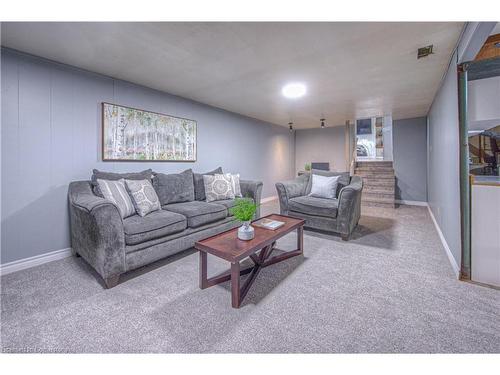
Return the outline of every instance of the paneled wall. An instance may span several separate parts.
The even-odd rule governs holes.
[[[395,120],[393,123],[393,142],[394,146],[393,150],[394,166],[396,181],[395,199],[399,200],[412,201],[427,202],[427,117],[420,117],[411,119]]]
[[[330,162],[330,170],[339,171],[346,171],[345,150],[344,146],[345,142],[345,136],[344,134],[345,128],[343,125],[334,127],[296,130],[296,145],[295,164],[296,172],[304,170],[305,163],[318,162]]]
[[[256,179],[264,182],[263,197],[275,196],[274,182],[291,178],[294,173],[294,138],[287,128],[259,121],[158,91],[47,61],[2,48],[1,65],[2,93],[2,244],[1,264],[70,247],[67,200],[67,189],[69,181],[89,179],[93,168],[111,171],[137,171],[149,168],[161,172],[177,172],[189,168],[202,173],[220,165],[227,172],[239,172],[244,179]],[[104,101],[196,120],[198,124],[198,159],[196,163],[172,162],[101,162],[101,103]]]

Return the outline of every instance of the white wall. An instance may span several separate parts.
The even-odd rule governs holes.
[[[489,78],[477,80],[468,82],[468,109],[469,130],[483,130],[500,125],[500,77],[493,77]]]
[[[317,162],[329,162],[331,171],[346,171],[345,149],[344,146],[345,141],[344,126],[331,127],[299,130],[295,131],[295,168],[296,172],[303,171],[306,163]]]

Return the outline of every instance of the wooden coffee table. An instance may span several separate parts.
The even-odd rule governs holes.
[[[283,226],[275,230],[270,230],[255,226],[255,238],[246,242],[237,238],[237,227],[195,243],[195,247],[199,252],[199,285],[202,290],[226,281],[231,280],[232,308],[238,308],[261,269],[268,266],[285,260],[289,258],[303,254],[303,226],[306,221],[282,215],[272,214],[265,218],[286,222]],[[207,278],[207,254],[214,255],[231,263],[230,270],[212,278]],[[275,256],[269,257],[275,249],[275,242],[280,238],[297,229],[297,250],[285,252]],[[254,265],[244,269],[240,269],[240,261],[248,257],[253,261]],[[240,290],[240,276],[250,273],[244,284]]]

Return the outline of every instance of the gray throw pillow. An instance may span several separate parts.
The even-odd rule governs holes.
[[[98,169],[93,169],[93,173],[91,177],[91,182],[93,189],[94,194],[103,197],[103,195],[100,191],[98,186],[97,179],[108,180],[118,180],[122,179],[135,180],[145,180],[143,179],[151,180],[153,172],[151,169],[148,169],[140,172],[122,173],[107,172],[96,170]]]
[[[203,177],[205,189],[206,198],[206,202],[210,202],[219,200],[234,199],[235,197],[233,190],[231,176],[228,174],[216,174],[214,175],[204,175]]]
[[[200,201],[204,201],[206,198],[203,175],[208,175],[223,174],[222,168],[218,166],[218,168],[212,171],[205,173],[193,173],[194,184],[195,196],[195,200]]]
[[[233,192],[236,198],[237,197],[242,197],[240,182],[240,175],[238,174],[229,174],[231,177]]]
[[[339,194],[341,189],[346,186],[350,184],[350,176],[349,172],[336,172],[320,170],[313,169],[309,174],[308,185],[307,183],[305,194],[308,195],[310,194],[312,186],[312,180],[311,175],[314,174],[328,177],[335,176],[339,176],[337,184],[336,198]]]
[[[328,177],[315,174],[312,174],[311,178],[312,180],[312,187],[309,196],[320,198],[332,199],[336,199],[337,183],[340,176],[334,176]]]
[[[126,218],[127,217],[135,214],[135,210],[133,202],[131,200],[126,188],[124,179],[113,181],[109,180],[97,179],[97,183],[102,194],[105,199],[110,201],[117,206],[119,211],[122,218]]]
[[[181,173],[173,174],[154,173],[153,184],[159,199],[160,203],[162,206],[167,204],[193,201],[195,197],[194,190],[193,173],[191,169],[189,169]]]
[[[131,197],[136,211],[139,216],[143,217],[150,213],[161,209],[159,200],[157,195],[150,181],[148,180],[125,180],[128,191]]]

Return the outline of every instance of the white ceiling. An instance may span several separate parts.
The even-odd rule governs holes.
[[[346,119],[392,114],[394,119],[415,117],[426,115],[436,92],[462,28],[461,23],[167,23],[2,23],[2,45],[8,47],[95,72],[150,87],[248,116],[284,126],[292,119],[296,128],[318,127],[320,117],[325,117],[329,126],[343,124]],[[292,80],[307,84],[308,94],[301,99],[289,100],[281,95],[281,87]],[[434,54],[426,58],[416,60],[417,48],[434,44]]]

